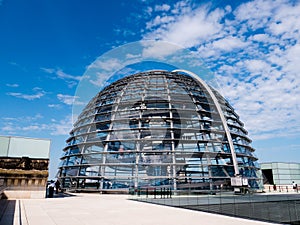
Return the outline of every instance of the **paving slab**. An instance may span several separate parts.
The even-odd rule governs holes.
[[[207,224],[212,225],[237,225],[272,224],[269,223],[232,217],[225,216],[214,214],[183,209],[157,205],[129,200],[127,195],[110,195],[88,194],[78,194],[72,197],[44,199],[24,199],[20,200],[25,218],[24,224],[33,225],[93,225],[99,224],[104,225],[164,225],[203,225]]]

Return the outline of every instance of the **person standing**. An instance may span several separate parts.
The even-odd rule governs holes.
[[[273,191],[276,191],[277,189],[276,184],[273,184]]]
[[[56,193],[57,195],[60,188],[60,184],[59,180],[56,180],[55,185],[56,191]]]
[[[295,191],[297,191],[297,185],[293,180],[292,184],[294,192]]]
[[[53,198],[54,189],[55,185],[53,180],[51,180],[49,185],[48,186],[48,196],[49,198]]]

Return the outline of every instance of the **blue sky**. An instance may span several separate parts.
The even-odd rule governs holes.
[[[72,126],[72,106],[77,87],[86,71],[93,65],[98,65],[102,55],[119,46],[143,40],[164,41],[192,51],[212,71],[218,82],[219,90],[234,107],[244,123],[261,162],[272,161],[287,161],[300,162],[300,81],[299,77],[300,65],[300,2],[283,0],[275,1],[265,0],[243,1],[151,1],[135,0],[131,1],[63,0],[44,1],[36,0],[0,0],[0,71],[1,75],[0,92],[1,101],[0,120],[0,135],[34,137],[52,139],[50,177],[54,176],[65,141]],[[97,79],[90,83],[91,87],[104,80],[99,73]],[[164,48],[153,48],[157,51],[169,51]]]

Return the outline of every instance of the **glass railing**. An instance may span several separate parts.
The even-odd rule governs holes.
[[[247,187],[231,188],[226,189],[225,187],[217,186],[210,190],[193,190],[192,184],[190,189],[173,191],[169,186],[163,187],[140,188],[131,190],[129,199],[137,201],[149,203],[193,210],[221,214],[231,216],[251,219],[275,223],[288,224],[299,224],[300,218],[300,195],[297,191],[287,192],[284,188],[273,191],[271,186],[268,190],[258,192],[258,191]]]

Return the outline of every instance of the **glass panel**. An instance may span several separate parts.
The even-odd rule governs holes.
[[[79,146],[72,146],[74,147],[70,148],[69,153],[70,155],[75,154],[79,154],[80,152],[79,148],[77,147]]]
[[[80,170],[80,175],[83,176],[99,176],[99,166],[91,166],[89,167],[82,167]]]
[[[101,152],[103,152],[103,148],[104,146],[100,143],[98,143],[94,145],[86,145],[86,147],[84,151],[86,153]]]
[[[105,113],[107,114],[103,114],[97,115],[95,117],[95,121],[106,121],[111,119],[111,114],[109,113]]]
[[[80,164],[81,157],[76,156],[72,156],[68,158],[67,162],[67,166],[72,166]]]
[[[87,138],[87,142],[96,141],[101,141],[106,140],[106,138],[108,134],[108,132],[104,132],[98,131],[100,132],[94,133],[89,134]]]
[[[92,154],[88,155],[83,155],[82,158],[82,164],[97,164],[102,163],[103,155],[101,154]]]
[[[197,143],[180,143],[177,147],[178,150],[183,151],[193,152],[197,151],[196,152],[200,151],[199,146]]]
[[[63,171],[63,175],[66,176],[77,176],[79,169],[80,168],[65,168]]]

